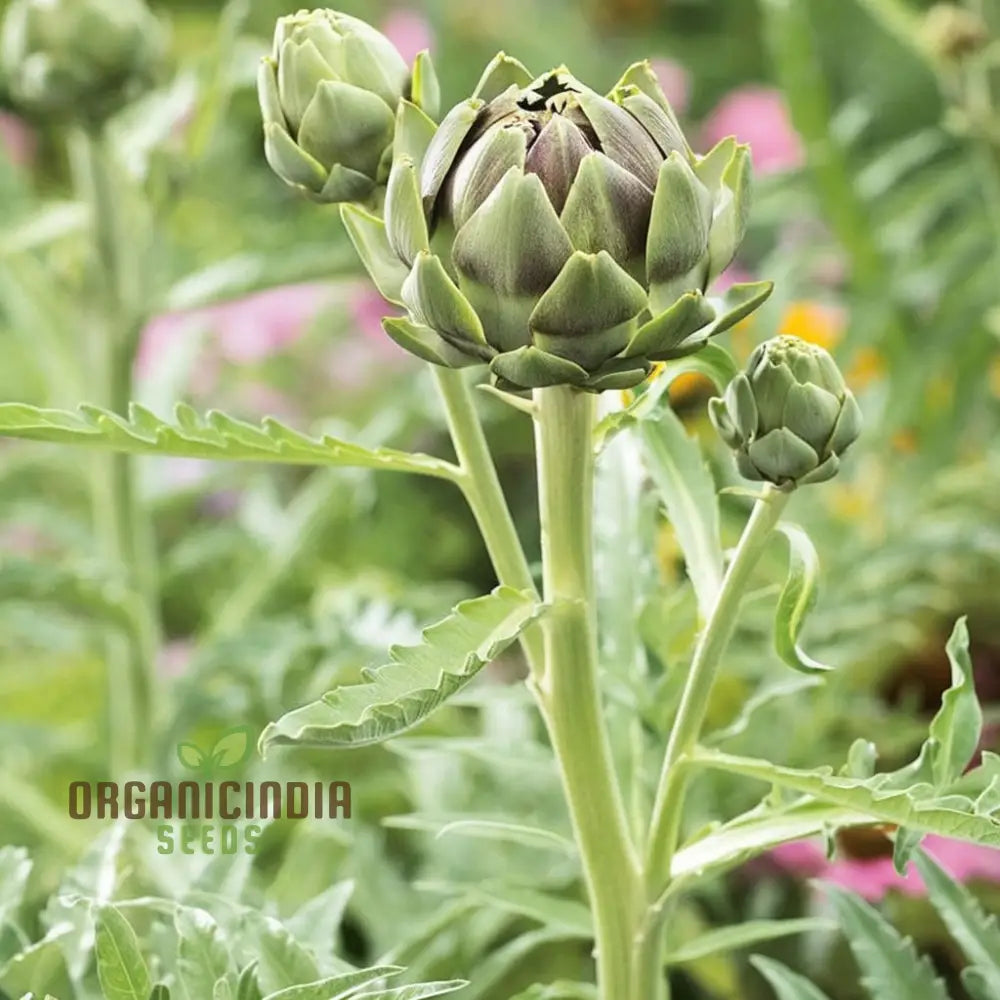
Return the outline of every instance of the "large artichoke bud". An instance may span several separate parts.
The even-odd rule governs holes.
[[[428,56],[422,52],[411,71],[389,39],[360,19],[321,8],[284,17],[277,22],[271,57],[264,60],[259,70],[258,91],[264,121],[266,157],[271,167],[281,178],[319,202],[364,202],[388,177],[397,107],[404,97],[434,115],[438,88]]]
[[[407,306],[410,318],[385,321],[387,332],[401,345],[429,361],[452,367],[487,362],[498,386],[520,390],[564,383],[593,391],[634,386],[648,376],[654,362],[688,354],[756,308],[770,294],[770,283],[737,286],[719,309],[703,296],[709,285],[731,261],[744,233],[749,197],[749,151],[730,138],[700,159],[692,154],[648,63],[634,65],[606,98],[596,93],[561,68],[535,79],[517,61],[500,54],[488,68],[474,96],[451,110],[424,150],[413,138],[421,131],[411,115],[409,144],[398,143],[386,196],[384,239],[405,269],[405,282],[394,290],[373,219],[354,211],[344,215],[359,251],[383,293]]]
[[[0,69],[14,106],[26,117],[37,120],[71,120],[98,124],[151,86],[164,49],[164,29],[142,0],[13,0],[5,15],[0,38]]]
[[[766,481],[785,488],[828,480],[838,472],[841,454],[857,439],[861,429],[861,411],[832,357],[824,349],[794,337],[782,336],[766,342],[754,349],[746,369],[731,382],[722,398],[713,398],[708,405],[711,419],[725,443],[735,450],[739,472],[750,480]]]

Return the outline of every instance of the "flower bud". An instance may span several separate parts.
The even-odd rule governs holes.
[[[936,56],[947,61],[958,61],[983,49],[990,40],[989,26],[980,15],[955,3],[938,3],[927,12],[923,27],[923,32],[929,47]]]
[[[420,55],[412,72],[389,39],[360,19],[322,8],[284,17],[277,22],[271,56],[263,61],[258,75],[258,90],[264,122],[266,156],[271,167],[284,180],[320,202],[364,202],[388,177],[398,104],[406,98],[426,108],[437,90],[427,56]]]
[[[780,336],[757,347],[750,357],[746,370],[731,381],[723,397],[710,400],[708,414],[724,442],[734,449],[740,473],[750,480],[765,481],[784,488],[824,481],[836,475],[842,454],[857,439],[861,428],[861,411],[831,356],[824,349],[794,337]]]
[[[769,283],[735,286],[722,302],[705,297],[709,286],[733,258],[745,232],[749,201],[749,149],[728,138],[702,158],[692,153],[649,64],[635,64],[607,96],[598,95],[562,66],[536,79],[517,61],[501,53],[492,61],[472,97],[451,110],[423,149],[396,156],[386,190],[384,248],[370,219],[348,215],[349,230],[372,277],[386,287],[386,257],[393,254],[408,272],[396,297],[409,310],[409,318],[388,323],[387,332],[406,349],[443,366],[488,362],[495,385],[517,391],[566,384],[590,391],[626,388],[645,380],[656,363],[693,353],[758,307],[772,291]]]
[[[142,0],[13,0],[5,15],[0,36],[0,68],[13,105],[27,118],[38,120],[59,120],[98,124],[150,87],[164,50],[163,28]]]

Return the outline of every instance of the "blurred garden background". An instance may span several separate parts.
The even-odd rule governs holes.
[[[774,279],[772,300],[725,338],[741,361],[763,339],[789,332],[834,352],[865,412],[866,432],[834,485],[795,496],[791,515],[810,530],[823,562],[822,592],[808,631],[812,652],[838,669],[820,687],[782,672],[770,650],[768,609],[749,602],[711,717],[730,747],[800,766],[839,762],[854,737],[872,738],[887,763],[909,760],[951,676],[943,645],[957,617],[968,613],[977,681],[988,719],[983,749],[1000,750],[1000,2],[976,0],[954,6],[899,0],[428,0],[411,4],[343,1],[341,8],[382,28],[408,60],[431,48],[447,108],[470,93],[488,60],[502,48],[539,73],[562,61],[597,90],[610,89],[629,63],[648,56],[698,153],[730,133],[751,145],[757,182],[749,238],[723,281]],[[33,867],[0,874],[22,885],[21,933],[0,932],[0,992],[77,997],[71,968],[3,968],[23,939],[38,940],[63,916],[56,894],[111,878],[116,895],[224,893],[262,911],[288,917],[323,889],[343,958],[362,963],[393,955],[418,979],[479,973],[463,999],[505,1000],[532,982],[587,978],[587,946],[508,884],[580,904],[573,865],[538,845],[434,834],[451,819],[516,815],[532,826],[567,828],[556,779],[512,653],[417,734],[383,748],[329,754],[295,751],[248,763],[248,773],[351,780],[355,811],[349,823],[272,823],[254,858],[155,856],[143,835],[67,819],[66,783],[110,777],[105,638],[134,624],[134,594],[92,529],[93,457],[84,449],[0,442],[0,844],[29,848]],[[440,409],[425,367],[383,336],[379,320],[391,311],[364,277],[334,208],[307,204],[279,182],[264,162],[255,75],[277,17],[295,8],[277,0],[153,2],[169,29],[169,60],[155,90],[112,122],[128,200],[143,191],[135,248],[147,309],[131,396],[165,418],[178,400],[257,422],[265,417],[361,443],[450,455]],[[143,734],[142,772],[177,778],[176,744],[247,724],[255,736],[271,720],[379,662],[389,642],[414,642],[421,626],[496,582],[463,497],[446,482],[348,470],[144,458],[137,467],[151,544],[148,588],[158,680],[153,722]],[[84,362],[93,341],[89,214],[78,193],[80,166],[63,129],[0,110],[0,400],[61,408],[108,403]],[[677,912],[683,934],[753,919],[825,914],[827,905],[809,878],[828,878],[879,902],[934,961],[959,999],[958,955],[916,883],[893,873],[890,842],[878,831],[842,839],[831,862],[820,844],[794,844],[727,876]],[[638,619],[653,682],[612,692],[640,705],[650,745],[662,745],[677,677],[697,630],[694,603],[668,523],[650,501],[651,546],[631,555],[635,575],[654,584]],[[528,556],[538,558],[531,430],[522,417],[483,394],[480,405]],[[738,952],[691,957],[676,974],[677,998],[767,997],[767,987]],[[818,927],[767,947],[840,1000],[863,995],[836,963],[844,945]],[[1000,909],[1000,854],[930,839],[932,852],[992,909]],[[721,484],[734,476],[704,417],[711,386],[692,374],[672,387],[672,404],[704,446]],[[752,807],[759,790],[716,776],[700,785],[696,808],[706,816]],[[735,541],[743,499],[724,498],[727,538]],[[776,701],[765,693],[799,684],[800,697]],[[615,516],[612,489],[602,516]]]

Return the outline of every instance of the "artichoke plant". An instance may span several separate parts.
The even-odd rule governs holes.
[[[13,0],[6,12],[0,36],[0,72],[11,99],[21,114],[34,120],[72,120],[98,124],[151,86],[164,49],[164,35],[161,25],[142,0]]]
[[[432,115],[436,113],[437,83],[426,52],[417,57],[412,72],[389,39],[361,20],[322,8],[284,17],[277,22],[271,57],[264,60],[259,70],[258,91],[264,121],[266,158],[273,169],[283,180],[321,203],[365,202],[386,182],[391,162],[395,118],[398,104],[406,97]]]
[[[727,139],[702,158],[692,153],[648,63],[635,64],[607,96],[598,95],[561,67],[536,79],[518,62],[502,54],[491,63],[472,97],[453,108],[436,131],[404,105],[386,195],[384,224],[364,211],[349,209],[343,213],[358,250],[383,294],[407,308],[409,317],[385,320],[386,331],[402,346],[426,360],[451,367],[487,362],[497,386],[518,391],[560,384],[593,391],[634,386],[646,378],[655,363],[691,353],[754,310],[771,293],[769,282],[735,286],[723,302],[710,301],[704,293],[731,261],[744,234],[750,194],[749,149]]]
[[[782,336],[759,345],[751,355],[746,370],[731,381],[723,397],[710,400],[709,414],[723,441],[735,451],[738,468],[744,477],[786,488],[828,480],[837,473],[843,453],[857,439],[861,428],[861,411],[833,359],[825,349],[794,337]]]

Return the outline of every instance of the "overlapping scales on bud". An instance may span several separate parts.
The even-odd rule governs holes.
[[[387,191],[383,239],[374,219],[356,211],[345,214],[357,247],[384,294],[408,307],[409,319],[387,321],[386,329],[398,343],[429,361],[450,366],[487,362],[498,386],[521,390],[564,383],[593,391],[634,386],[648,376],[653,363],[689,354],[756,308],[771,291],[768,282],[734,287],[724,303],[709,302],[704,292],[731,261],[745,232],[750,183],[749,149],[727,139],[704,157],[693,156],[648,63],[634,65],[607,97],[598,95],[562,67],[534,80],[520,63],[501,54],[488,68],[474,96],[451,110],[431,139],[398,143]],[[385,241],[402,271],[386,260]],[[411,140],[421,131],[412,115]]]
[[[793,337],[781,336],[756,347],[745,370],[730,383],[723,397],[710,400],[709,414],[722,439],[735,451],[739,471],[748,479],[767,482],[786,488],[828,480],[837,473],[843,453],[857,438],[861,429],[861,412],[833,359],[824,349]]]
[[[164,51],[164,33],[161,25],[142,0],[13,0],[6,12],[0,37],[0,75],[18,111],[29,119],[65,121],[98,124],[151,86]]]
[[[258,92],[264,121],[265,151],[270,166],[281,178],[321,203],[364,202],[388,178],[397,106],[406,97],[433,115],[436,111],[438,87],[428,55],[422,52],[411,70],[388,38],[360,19],[322,8],[281,18],[277,23],[271,56],[263,61],[258,75]]]

